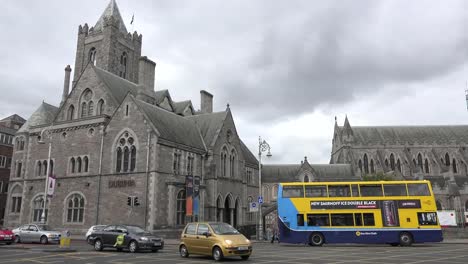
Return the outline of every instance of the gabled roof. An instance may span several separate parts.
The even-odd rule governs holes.
[[[202,150],[206,150],[204,144],[203,140],[194,122],[176,114],[154,105],[149,104],[143,101],[135,99],[137,104],[143,111],[153,124],[160,134],[160,138],[167,140],[174,143],[192,147]]]
[[[55,117],[58,112],[58,108],[52,105],[42,102],[41,106],[36,110],[26,122],[18,131],[19,132],[17,133],[28,132],[30,127],[45,125],[50,124],[52,123]]]
[[[284,164],[268,165],[262,164],[262,181],[267,182],[292,182],[297,181],[297,177],[300,170],[301,166],[300,164]]]
[[[102,30],[105,24],[105,19],[107,19],[111,17],[117,22],[119,26],[119,30],[123,33],[126,34],[128,33],[118,8],[117,4],[115,0],[111,0],[99,19],[94,27],[94,31],[101,30]]]
[[[254,165],[258,165],[258,161],[251,151],[248,148],[241,139],[239,139],[240,141],[241,150],[246,163],[248,163]]]
[[[138,94],[138,85],[111,73],[95,66],[91,65],[95,72],[97,76],[105,85],[108,89],[112,96],[116,99],[119,104],[123,101],[128,92],[135,96]]]
[[[185,117],[187,119],[194,121],[198,127],[207,147],[210,148],[216,139],[216,135],[221,128],[222,128],[223,124],[228,112],[224,111],[222,112],[218,112],[201,114]]]
[[[187,100],[185,101],[177,102],[173,102],[174,108],[174,112],[177,114],[183,114],[184,110],[188,107],[186,106],[192,106],[192,110],[193,108],[191,101],[192,100]]]
[[[375,126],[371,127],[359,126],[353,126],[352,130],[354,134],[354,139],[355,143],[366,144],[394,144],[398,143],[402,144],[409,143],[429,143],[442,144],[451,143],[452,141],[462,143],[468,143],[468,125],[453,125],[451,126]]]
[[[0,120],[0,122],[5,121],[12,121],[20,123],[22,123],[26,122],[26,120],[20,116],[16,114],[14,114],[12,115],[7,117]]]
[[[347,164],[310,164],[314,175],[315,181],[350,181],[359,180],[359,177],[355,176],[352,170],[351,165]],[[266,182],[292,182],[296,181],[302,166],[301,164],[282,164],[278,165],[262,165],[262,179]]]

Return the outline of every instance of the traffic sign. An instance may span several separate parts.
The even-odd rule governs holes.
[[[263,196],[259,196],[258,199],[258,203],[261,204],[263,203]]]
[[[249,203],[249,212],[258,212],[258,207],[259,207],[257,203],[256,202],[253,202]]]

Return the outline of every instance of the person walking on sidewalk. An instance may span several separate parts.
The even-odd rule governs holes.
[[[278,224],[276,218],[275,219],[272,224],[272,232],[271,243],[274,243],[275,240],[277,240],[279,244],[279,235]]]

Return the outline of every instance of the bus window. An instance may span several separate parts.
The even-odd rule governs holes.
[[[297,214],[297,226],[304,226],[304,215],[302,214]]]
[[[383,196],[382,190],[382,186],[379,184],[375,185],[366,184],[368,185],[361,184],[360,187],[360,194],[362,197],[377,196]]]
[[[366,226],[375,226],[374,215],[373,213],[363,213],[363,218],[365,227]]]
[[[355,197],[359,197],[359,189],[357,184],[352,184],[351,186],[352,192],[352,196]]]
[[[407,196],[406,185],[404,184],[383,184],[385,197],[386,196]]]
[[[329,215],[327,214],[307,214],[307,225],[310,226],[328,226],[330,225],[329,220]]]
[[[305,196],[308,197],[327,197],[327,190],[326,185],[306,185],[305,188]]]
[[[410,196],[429,196],[431,195],[427,183],[411,183],[407,184],[408,188],[408,192]]]
[[[363,225],[362,218],[362,214],[360,213],[355,213],[354,215],[355,221],[355,225],[357,226],[361,226]]]
[[[303,191],[303,187],[302,185],[298,186],[300,185],[296,186],[283,186],[282,197],[287,198],[304,197]]]
[[[354,215],[350,213],[348,214],[331,214],[331,220],[332,226],[354,226],[353,216]]]
[[[437,214],[434,212],[430,212],[428,213],[418,213],[418,217],[419,225],[437,225]]]
[[[351,197],[350,188],[350,186],[348,185],[329,185],[328,187],[328,191],[329,197]]]

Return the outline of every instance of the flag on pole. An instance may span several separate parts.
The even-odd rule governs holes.
[[[134,20],[134,15],[133,13],[132,18],[130,24],[133,24]]]
[[[56,178],[54,175],[50,175],[48,178],[48,182],[47,195],[48,197],[52,197],[54,193],[55,188]]]

